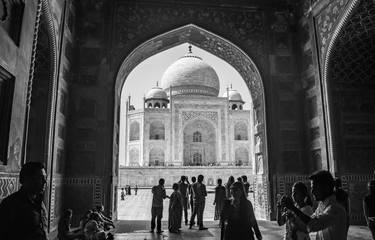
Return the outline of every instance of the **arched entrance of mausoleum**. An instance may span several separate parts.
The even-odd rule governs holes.
[[[113,159],[113,169],[114,173],[112,202],[113,212],[117,215],[117,186],[119,179],[118,171],[119,141],[119,128],[121,94],[122,88],[125,81],[130,72],[140,63],[147,58],[175,46],[185,43],[190,43],[224,60],[234,67],[245,81],[251,94],[253,103],[252,116],[253,122],[251,138],[257,139],[257,141],[249,141],[254,145],[250,147],[255,149],[253,157],[255,169],[250,174],[254,174],[254,180],[255,184],[254,189],[254,203],[258,216],[262,218],[270,218],[270,196],[271,190],[269,186],[268,158],[266,129],[265,102],[264,89],[262,79],[258,68],[248,54],[229,41],[193,24],[184,26],[160,35],[145,42],[132,51],[123,61],[116,77],[115,94],[115,111]],[[203,158],[203,153],[196,152],[192,156],[193,161],[200,162]],[[192,131],[192,138],[195,133],[198,140],[198,133]]]

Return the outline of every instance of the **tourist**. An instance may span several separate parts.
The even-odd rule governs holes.
[[[132,186],[128,185],[128,195],[131,195],[131,187]]]
[[[89,221],[85,224],[84,229],[84,233],[85,239],[94,240],[106,240],[106,234],[104,231],[103,223],[101,218],[99,214],[96,212],[92,212],[94,213],[91,213]]]
[[[371,232],[373,240],[374,239],[375,240],[375,180],[371,180],[368,184],[367,186],[368,188],[368,195],[364,198],[363,202],[363,206],[364,214],[367,224]]]
[[[319,240],[338,240],[347,239],[346,222],[346,214],[345,210],[336,200],[334,193],[334,180],[330,172],[325,170],[321,170],[313,174],[309,179],[311,180],[312,194],[319,203],[317,208],[311,217],[305,214],[294,205],[293,201],[289,197],[283,198],[281,205],[287,208],[297,215],[302,222],[306,225],[306,230],[309,232],[317,232],[316,239]]]
[[[94,209],[94,212],[97,212],[102,220],[104,226],[104,230],[109,230],[111,226],[112,227],[115,228],[115,226],[112,220],[112,219],[109,218],[104,215],[104,207],[103,205],[100,205],[96,206],[96,209]]]
[[[125,199],[125,195],[124,188],[122,188],[121,193],[121,201],[124,201]]]
[[[136,184],[134,189],[135,193],[135,195],[137,195],[138,189],[138,185]]]
[[[175,183],[174,183],[172,188],[174,190],[170,197],[169,208],[168,228],[170,233],[180,233],[183,206],[181,193],[179,191],[179,184]]]
[[[155,217],[157,221],[157,233],[159,234],[163,232],[161,229],[161,222],[163,211],[163,199],[168,198],[170,198],[166,195],[166,191],[164,187],[165,180],[162,177],[159,181],[159,185],[153,187],[152,190],[153,198],[152,203],[151,216],[152,214],[151,223],[151,232],[154,232],[155,226]]]
[[[214,200],[213,205],[215,205],[215,211],[214,220],[220,220],[220,215],[223,208],[226,197],[226,191],[224,186],[222,186],[222,179],[218,178],[220,179],[217,179],[217,185],[215,188],[215,196]]]
[[[197,181],[197,182],[192,185],[193,199],[194,208],[193,213],[191,217],[189,229],[191,229],[194,221],[195,215],[197,215],[197,221],[199,228],[199,230],[206,230],[207,228],[203,226],[203,214],[205,206],[205,199],[207,195],[206,188],[206,187],[203,183],[204,176],[203,175],[199,175]]]
[[[186,183],[187,179],[186,176],[181,176],[181,178],[179,182],[178,183],[179,190],[181,194],[182,199],[182,203],[185,220],[185,225],[188,225],[188,189],[189,185],[190,184]]]
[[[284,239],[287,240],[308,240],[310,239],[309,235],[306,230],[303,230],[303,224],[299,218],[291,212],[284,208],[281,204],[282,200],[284,202],[283,197],[277,205],[277,221],[279,226],[286,225],[286,231]],[[294,204],[300,211],[309,216],[311,216],[313,212],[312,206],[312,202],[307,188],[305,184],[301,182],[296,182],[292,188],[292,197]]]
[[[348,231],[350,223],[350,206],[348,193],[344,190],[342,188],[342,182],[340,178],[336,177],[334,181],[334,193],[336,197],[337,202],[343,206],[346,212],[347,220],[347,227],[346,229],[348,233]]]
[[[246,196],[247,197],[248,197],[249,189],[250,189],[250,185],[248,181],[247,182],[247,177],[248,176],[244,175],[240,178],[242,178],[242,181],[244,185]]]
[[[74,230],[72,229],[71,228],[71,221],[72,215],[73,213],[71,209],[66,209],[61,217],[60,217],[58,225],[58,239],[61,240],[65,240],[82,239],[84,236],[81,234],[83,233],[78,231],[80,230],[79,228]]]
[[[226,198],[229,199],[231,198],[230,188],[231,186],[235,181],[233,176],[230,176],[228,179],[228,180],[225,186],[226,190]]]
[[[253,240],[255,234],[258,240],[262,239],[262,236],[258,226],[257,221],[255,217],[253,207],[250,201],[246,199],[243,184],[240,182],[234,182],[230,188],[231,196],[232,196],[231,200],[225,200],[224,207],[221,214],[221,220],[222,234],[221,239],[228,240]]]
[[[191,178],[192,182],[193,183],[189,184],[189,190],[190,200],[191,214],[193,214],[194,210],[194,205],[193,200],[194,196],[193,198],[192,186],[196,181],[196,177],[194,176]],[[195,222],[193,218],[193,223],[192,223],[194,226]]]
[[[80,218],[79,227],[80,228],[82,233],[83,233],[84,229],[85,226],[87,222],[91,219],[91,213],[92,215],[93,211],[89,210],[87,211],[86,211],[84,215]]]
[[[3,199],[0,205],[0,234],[1,240],[22,240],[26,239],[41,240],[47,240],[47,214],[45,206],[43,202],[43,194],[45,190],[46,182],[46,173],[43,164],[38,162],[27,162],[22,167],[19,176],[19,181],[22,187],[16,192]]]

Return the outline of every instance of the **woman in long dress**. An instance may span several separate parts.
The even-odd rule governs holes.
[[[219,178],[217,181],[217,185],[215,189],[215,200],[214,198],[215,211],[214,220],[220,220],[220,215],[223,208],[226,197],[226,190],[224,186],[222,186],[222,179]]]
[[[304,225],[300,219],[293,213],[287,210],[282,209],[282,207],[278,202],[277,209],[277,221],[280,226],[286,224],[286,232],[284,238],[286,240],[310,240],[309,234],[301,229],[305,229]],[[296,182],[292,188],[292,198],[295,206],[301,210],[305,215],[311,216],[313,212],[311,198],[308,192],[308,190],[305,184],[301,182]]]
[[[254,232],[257,239],[261,240],[262,236],[260,231],[256,220],[251,202],[247,200],[243,185],[241,182],[236,182],[231,185],[230,190],[232,196],[231,200],[225,200],[225,204],[221,214],[221,222],[222,230],[221,239],[228,240],[254,240]]]
[[[234,182],[235,181],[233,176],[230,176],[228,179],[228,181],[225,186],[226,192],[226,198],[229,199],[231,198],[230,189],[231,186]]]
[[[174,233],[180,233],[181,224],[182,218],[182,209],[183,211],[182,198],[181,193],[178,191],[179,187],[177,183],[173,183],[173,188],[174,192],[170,195],[169,210],[168,226],[169,232]]]

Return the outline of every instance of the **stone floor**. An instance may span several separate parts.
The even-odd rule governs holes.
[[[120,221],[116,223],[115,240],[187,240],[193,239],[212,240],[216,240],[220,239],[220,229],[217,222],[205,222],[205,224],[208,228],[208,230],[200,231],[195,227],[190,231],[187,226],[183,226],[180,234],[169,233],[167,229],[167,221],[163,221],[162,226],[164,231],[161,235],[154,233],[149,233],[149,229],[150,225],[149,221]],[[276,222],[260,220],[258,222],[264,240],[282,240],[285,232],[285,226],[279,227]],[[350,226],[348,240],[370,240],[371,236],[369,230],[363,226]],[[314,234],[311,234],[311,239],[315,239]]]
[[[187,226],[183,226],[181,234],[171,234],[166,230],[168,229],[167,224],[168,215],[167,211],[169,202],[168,199],[164,201],[164,209],[162,227],[164,231],[161,235],[149,233],[151,216],[150,212],[152,199],[151,189],[140,189],[137,195],[127,195],[125,201],[119,201],[118,210],[118,221],[114,230],[116,240],[137,240],[162,239],[177,240],[200,239],[207,240],[220,239],[220,229],[218,226],[218,222],[213,221],[214,207],[212,204],[213,200],[213,195],[211,190],[210,190],[207,198],[204,218],[204,222],[208,229],[204,231],[200,231],[196,228],[189,230]],[[258,220],[259,226],[265,240],[278,240],[282,239],[285,231],[285,226],[281,227],[275,222],[270,221]],[[349,230],[349,235],[348,239],[353,240],[362,240],[371,239],[369,230],[365,227],[361,226],[351,226]],[[167,190],[167,195],[170,195],[171,190]],[[315,239],[312,233],[311,238]]]

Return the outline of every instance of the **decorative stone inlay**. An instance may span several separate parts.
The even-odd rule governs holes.
[[[0,176],[0,201],[11,194],[17,191],[19,187],[19,185],[18,176]]]
[[[213,122],[217,125],[218,119],[218,114],[217,112],[207,111],[209,112],[203,111],[182,111],[182,117],[185,123],[186,122],[192,120],[190,119],[201,118],[205,118],[210,120]]]
[[[317,16],[315,20],[317,28],[318,38],[318,46],[319,44],[321,62],[323,63],[323,60],[325,55],[326,49],[330,40],[336,25],[341,15],[345,11],[347,3],[351,0],[334,0]]]

